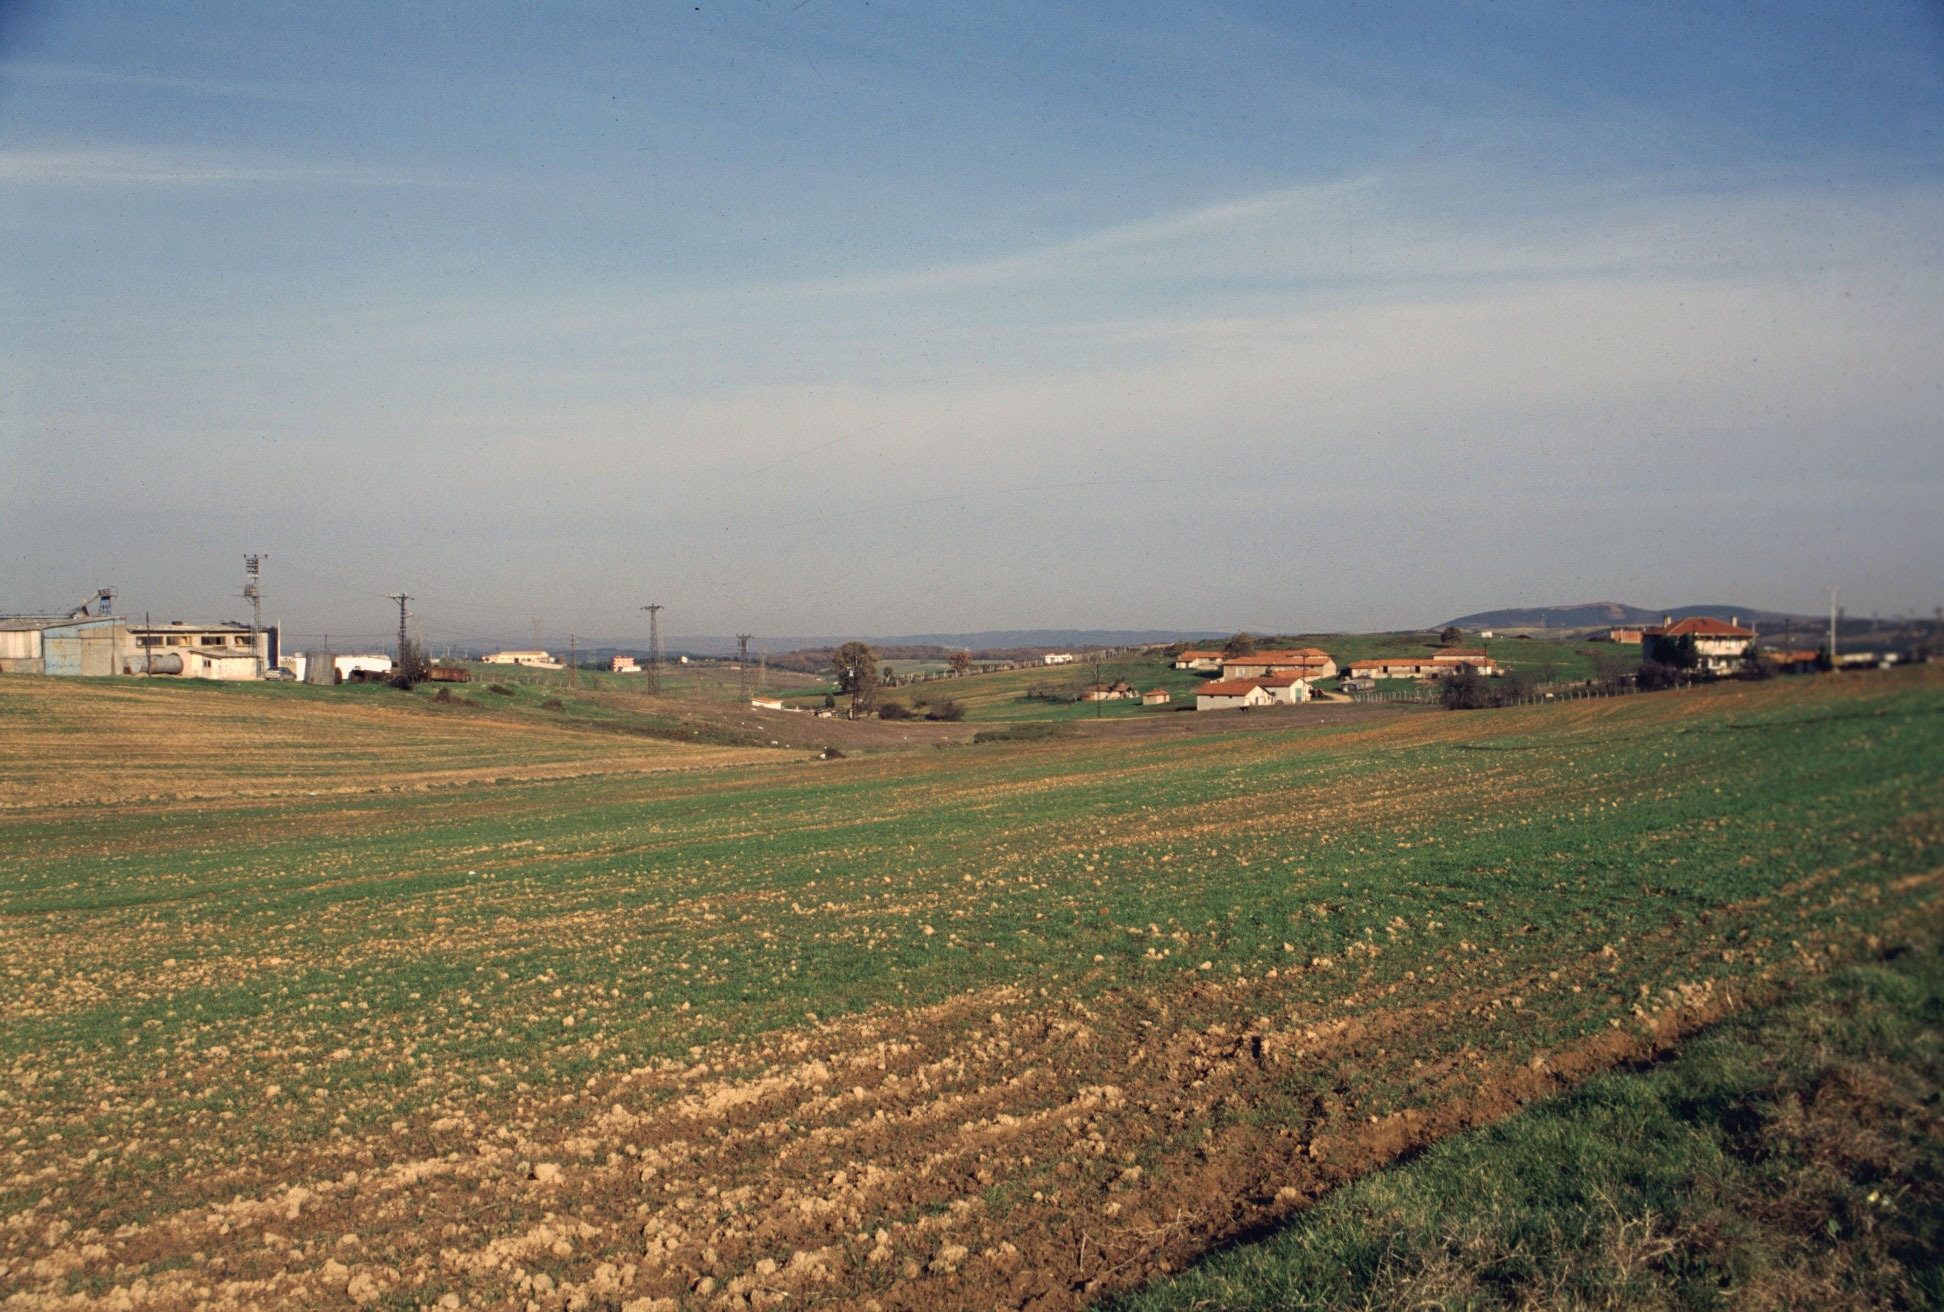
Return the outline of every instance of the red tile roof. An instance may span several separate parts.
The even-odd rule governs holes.
[[[1241,696],[1258,687],[1258,680],[1219,680],[1206,683],[1197,689],[1197,696]]]
[[[1671,625],[1646,629],[1646,633],[1658,636],[1674,637],[1691,636],[1695,637],[1754,638],[1754,631],[1710,617],[1687,617]]]

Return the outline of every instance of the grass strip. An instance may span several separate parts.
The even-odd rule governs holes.
[[[1221,1252],[1192,1270],[1109,1304],[1117,1312],[1339,1308],[1388,1309],[1822,1307],[1944,1307],[1944,952],[1934,945],[1832,974],[1781,1004],[1721,1025],[1657,1068],[1603,1076],[1486,1131],[1447,1141],[1419,1158],[1340,1191],[1272,1236]]]

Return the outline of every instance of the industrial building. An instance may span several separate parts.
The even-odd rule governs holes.
[[[278,630],[273,626],[257,631],[239,623],[199,624],[179,620],[158,624],[137,623],[123,616],[79,614],[62,617],[23,617],[0,620],[0,673],[22,673],[74,677],[124,675],[254,681],[278,664]]]

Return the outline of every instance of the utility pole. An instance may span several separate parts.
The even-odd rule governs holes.
[[[748,645],[753,634],[742,633],[736,635],[738,642],[738,659],[740,692],[741,700],[748,701],[750,696],[750,674],[748,662]]]
[[[1828,650],[1831,666],[1835,666],[1837,654],[1838,620],[1837,600],[1838,588],[1833,584],[1830,590],[1829,632],[1828,637]]]
[[[648,687],[651,692],[660,692],[659,671],[661,660],[661,650],[658,623],[658,613],[664,607],[661,603],[642,605],[640,609],[647,611],[650,617],[650,661],[648,673]]]
[[[406,594],[387,594],[388,599],[398,602],[400,614],[399,619],[397,664],[399,678],[408,676],[407,663],[407,652],[409,641],[407,622],[407,603],[411,598]]]
[[[261,562],[267,559],[267,555],[245,554],[244,559],[246,579],[241,595],[252,603],[251,645],[256,676],[260,681],[265,675],[265,663],[264,654],[260,646],[261,624],[261,596],[259,584]]]
[[[577,688],[577,635],[570,632],[569,688]]]

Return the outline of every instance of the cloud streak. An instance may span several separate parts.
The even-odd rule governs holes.
[[[0,150],[0,183],[25,188],[216,188],[261,187],[484,190],[501,185],[470,176],[419,169],[378,167],[291,160],[233,152],[163,147],[89,146],[82,147]]]

